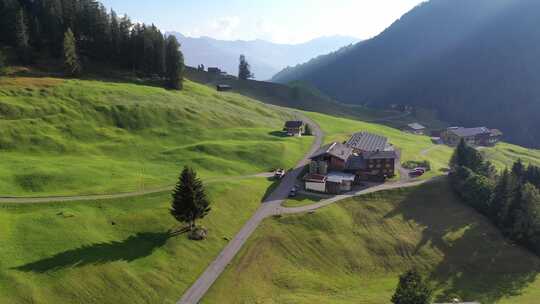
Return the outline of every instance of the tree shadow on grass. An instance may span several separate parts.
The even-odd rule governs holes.
[[[496,227],[491,224],[489,220],[461,202],[455,197],[446,181],[442,181],[436,184],[425,185],[411,191],[403,201],[391,212],[384,217],[389,218],[401,215],[405,220],[414,222],[423,227],[421,239],[415,246],[410,254],[424,261],[430,260],[423,258],[425,253],[434,251],[439,252],[441,260],[433,265],[427,265],[430,273],[429,278],[434,284],[440,294],[436,301],[446,302],[452,295],[457,295],[461,298],[469,301],[474,300],[483,303],[494,303],[505,297],[518,295],[530,284],[535,281],[540,270],[540,260],[537,256],[525,249],[515,245],[503,237]]]
[[[275,137],[280,137],[282,138],[289,137],[285,132],[281,131],[271,131],[273,132],[269,132],[268,134]]]
[[[79,248],[66,251],[44,259],[14,268],[14,269],[25,272],[31,272],[42,273],[59,270],[70,267],[80,267],[88,265],[94,265],[103,264],[116,261],[123,261],[130,262],[151,255],[156,249],[165,245],[168,239],[180,233],[168,231],[159,233],[138,233],[122,241],[115,241],[84,246]]]

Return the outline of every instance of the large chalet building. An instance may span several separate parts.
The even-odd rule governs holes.
[[[321,192],[326,192],[336,194],[346,191],[350,191],[354,183],[359,183],[362,181],[382,181],[395,176],[395,163],[398,157],[397,153],[392,145],[388,143],[387,138],[378,135],[365,132],[361,132],[353,135],[347,142],[343,143],[335,142],[322,147],[311,156],[311,162],[309,166],[309,174],[305,176],[306,189]]]
[[[451,127],[441,132],[441,138],[444,143],[451,146],[457,146],[462,139],[467,143],[471,145],[480,146],[493,146],[501,140],[503,134],[500,130],[496,129],[489,129],[485,127],[468,128],[458,127]]]

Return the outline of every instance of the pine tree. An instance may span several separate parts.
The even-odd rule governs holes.
[[[30,63],[31,59],[28,31],[23,9],[22,8],[17,12],[16,19],[15,29],[16,33],[16,45],[20,60],[25,64]]]
[[[191,231],[195,229],[196,220],[204,218],[211,210],[209,201],[206,195],[204,186],[199,178],[198,179],[194,170],[186,166],[183,170],[179,178],[179,180],[172,194],[172,206],[170,210],[171,215],[179,222],[188,224]]]
[[[518,159],[513,165],[512,169],[512,173],[517,179],[521,181],[524,180],[525,176],[525,167],[521,159]]]
[[[311,128],[309,124],[307,124],[305,125],[304,134],[308,136],[314,135],[312,133],[312,132]]]
[[[515,187],[516,189],[515,181],[509,171],[505,170],[500,177],[496,186],[494,190],[493,196],[491,204],[491,216],[496,224],[499,228],[503,228],[508,219],[510,207],[514,195]]]
[[[484,160],[482,154],[472,147],[466,144],[466,142],[462,139],[456,148],[452,157],[450,161],[450,168],[455,171],[458,166],[466,167],[473,171],[474,173],[482,175],[487,177],[491,177],[495,174],[495,170],[490,162]]]
[[[540,192],[532,185],[528,183],[520,187],[520,195],[516,195],[515,206],[511,213],[512,220],[511,235],[512,239],[525,244],[532,244],[533,239],[540,231]]]
[[[410,270],[400,276],[399,283],[397,287],[396,291],[392,298],[392,303],[397,304],[430,304],[432,297],[432,291],[428,285],[425,282],[421,275],[415,270]]]
[[[77,52],[76,41],[73,32],[69,28],[64,35],[64,42],[63,46],[64,52],[64,63],[65,71],[67,75],[74,76],[79,75],[81,71],[81,67],[78,56]]]
[[[182,52],[180,50],[180,46],[176,38],[172,35],[167,37],[166,52],[166,73],[167,83],[168,87],[178,90],[183,90],[184,59]]]
[[[245,56],[244,55],[240,55],[239,62],[240,60],[239,67],[239,71],[238,78],[241,80],[245,80],[249,79],[254,78],[254,76],[251,72],[249,63],[247,61]]]

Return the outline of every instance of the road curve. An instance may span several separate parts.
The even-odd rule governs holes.
[[[282,207],[276,212],[279,214],[290,214],[303,213],[313,211],[327,206],[346,199],[371,193],[396,189],[400,189],[414,187],[419,186],[423,184],[434,182],[444,177],[445,176],[439,176],[426,180],[419,180],[415,181],[409,180],[390,183],[381,184],[376,186],[368,187],[360,190],[347,193],[329,198],[316,203],[304,206],[298,207]]]
[[[251,218],[221,252],[196,281],[184,294],[177,304],[197,304],[230,262],[239,251],[248,238],[263,220],[268,217],[273,215],[280,214],[282,202],[287,198],[290,190],[295,184],[297,179],[302,172],[304,167],[309,163],[309,158],[322,144],[323,134],[319,126],[313,121],[299,112],[294,113],[311,126],[312,132],[315,138],[310,150],[294,169],[288,172],[274,191],[270,194]]]

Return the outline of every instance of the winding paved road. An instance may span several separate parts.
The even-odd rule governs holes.
[[[295,184],[297,179],[302,172],[304,167],[309,163],[309,158],[322,144],[323,134],[319,126],[313,121],[299,112],[294,113],[299,116],[310,125],[315,139],[310,150],[303,159],[299,162],[295,168],[287,173],[278,186],[266,199],[252,217],[207,268],[194,284],[185,292],[183,296],[177,303],[180,304],[195,304],[199,302],[211,286],[238,252],[249,237],[261,222],[266,218],[270,216],[282,213],[282,209],[281,205],[288,196],[290,190]]]
[[[222,251],[197,280],[184,294],[177,304],[197,304],[240,250],[250,236],[264,219],[276,215],[302,213],[316,210],[345,199],[360,195],[381,191],[400,188],[413,187],[429,182],[433,180],[415,181],[405,180],[401,180],[397,182],[382,184],[326,199],[318,203],[300,207],[290,208],[282,207],[282,203],[288,198],[289,191],[295,184],[304,167],[309,163],[309,156],[313,154],[322,145],[323,134],[319,126],[315,122],[300,114],[306,122],[311,125],[315,139],[310,151],[298,164],[295,169],[288,172],[279,185],[263,203],[252,217]]]

